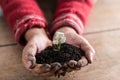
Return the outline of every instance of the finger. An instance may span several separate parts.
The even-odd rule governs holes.
[[[74,70],[70,68],[69,68],[67,63],[64,63],[63,67],[66,68],[67,73],[68,72],[72,72]]]
[[[30,64],[29,68],[32,69],[34,68],[36,63],[36,59],[33,55],[29,54],[28,57],[28,62],[30,62],[31,66]]]
[[[88,61],[85,56],[81,56],[83,57],[77,62],[77,67],[80,68],[86,66],[88,63]]]
[[[60,63],[56,62],[54,63],[52,63],[51,66],[51,71],[54,73],[59,70],[62,66]]]
[[[35,45],[31,44],[28,43],[24,49],[23,48],[22,60],[24,65],[27,69],[32,68],[35,66],[36,60],[35,56],[37,49]]]
[[[73,60],[68,61],[70,62],[64,64],[63,68],[61,69],[61,73],[66,72],[73,72],[71,71],[76,70],[77,61]],[[59,72],[60,72],[60,71],[59,70]]]
[[[76,68],[77,63],[78,62],[74,60],[70,60],[67,64],[69,68],[74,69]]]
[[[67,71],[63,71],[63,72],[57,74],[58,78],[61,76],[65,76],[66,72]]]
[[[61,76],[65,76],[65,75],[67,71],[66,67],[63,67],[54,75],[60,77]]]
[[[82,37],[79,38],[81,39],[80,46],[83,51],[85,51],[85,55],[87,58],[90,64],[91,63],[92,63],[95,52],[95,51],[92,46],[91,46],[87,40]]]
[[[67,70],[67,68],[68,68],[66,63],[65,63],[59,67],[60,68],[55,71],[55,76],[61,77],[60,76],[60,75],[64,76],[66,74]]]
[[[37,64],[34,69],[32,69],[33,74],[40,75],[42,74],[50,71],[51,67],[49,64]]]
[[[74,70],[76,70],[77,61],[73,60],[68,61],[70,62],[64,64],[61,68],[56,74],[56,76],[60,77],[61,76],[65,76],[66,72],[70,72]]]
[[[54,63],[52,63],[51,66],[51,71],[50,72],[54,74],[56,77],[58,74],[58,73],[62,66],[60,63],[56,62]]]

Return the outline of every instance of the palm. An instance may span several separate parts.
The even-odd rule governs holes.
[[[29,40],[27,44],[23,50],[22,58],[24,66],[29,70],[33,72],[34,74],[38,75],[39,73],[39,75],[44,73],[44,74],[49,70],[47,69],[51,66],[49,65],[44,65],[43,67],[43,64],[36,64],[36,58],[35,57],[36,53],[39,53],[46,48],[46,47],[51,45],[52,43],[48,38],[42,37],[41,39],[41,36],[36,36],[34,37],[30,40]]]
[[[92,61],[93,56],[95,52],[94,50],[87,40],[80,35],[76,34],[77,33],[73,33],[67,32],[69,33],[65,33],[66,39],[66,43],[70,44],[82,49],[85,53],[85,57],[86,56],[88,61],[91,63]]]

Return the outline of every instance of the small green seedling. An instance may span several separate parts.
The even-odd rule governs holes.
[[[55,44],[57,47],[53,50],[56,51],[60,51],[61,45],[63,43],[66,41],[66,36],[65,38],[64,33],[60,32],[56,32],[55,35],[55,39],[54,37],[53,44]]]

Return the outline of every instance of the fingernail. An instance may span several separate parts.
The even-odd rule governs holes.
[[[73,60],[71,60],[68,62],[68,66],[72,68],[74,68],[76,66],[77,62],[78,61]]]

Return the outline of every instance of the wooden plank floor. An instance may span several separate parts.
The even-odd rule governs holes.
[[[120,59],[119,61],[120,55],[120,32],[120,23],[119,25],[120,17],[120,4],[119,6],[120,1],[118,0],[98,0],[94,8],[91,16],[88,23],[87,27],[83,36],[92,44],[96,51],[96,56],[94,61],[93,64],[91,64],[83,68],[79,71],[76,71],[68,74],[64,77],[59,78],[50,77],[52,78],[46,78],[36,77],[34,76],[25,69],[22,64],[21,59],[22,47],[18,46],[14,40],[12,31],[10,29],[3,18],[1,16],[0,19],[0,80],[120,80]]]

